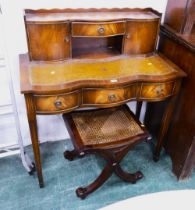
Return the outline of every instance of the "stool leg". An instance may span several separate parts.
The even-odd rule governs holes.
[[[127,182],[134,183],[132,184],[137,183],[135,182],[143,177],[143,175],[140,171],[136,171],[138,172],[132,174],[130,173],[125,172],[118,163],[117,165],[114,166],[114,171],[116,174],[118,176],[123,180]]]
[[[112,166],[108,164],[104,167],[104,168],[100,175],[96,178],[96,180],[86,187],[83,188],[83,187],[78,188],[76,191],[77,196],[81,198],[82,199],[83,199],[89,194],[93,192],[97,189],[112,175],[113,171]]]

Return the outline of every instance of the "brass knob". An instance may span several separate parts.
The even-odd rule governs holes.
[[[106,29],[102,26],[101,25],[98,29],[98,33],[102,35],[103,33],[104,35],[105,30]]]
[[[114,94],[109,94],[108,96],[108,100],[112,102],[116,100],[117,96]]]
[[[54,103],[54,105],[57,107],[55,108],[60,108],[62,106],[62,102],[60,100],[56,100]]]
[[[159,96],[163,96],[164,89],[162,87],[158,87],[156,90],[156,94]]]
[[[65,36],[64,40],[65,42],[69,42],[70,40],[69,36]]]

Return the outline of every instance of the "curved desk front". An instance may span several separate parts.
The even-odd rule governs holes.
[[[186,74],[175,65],[160,54],[153,54],[149,56],[128,56],[124,55],[101,59],[96,60],[92,59],[72,59],[64,61],[52,62],[29,61],[27,54],[20,56],[21,90],[25,97],[32,141],[40,186],[43,186],[43,181],[37,131],[36,114],[59,114],[71,111],[81,107],[98,107],[98,108],[115,106],[126,103],[131,100],[135,100],[141,103],[141,101],[160,101],[169,98],[169,102],[163,117],[162,125],[154,156],[156,160],[159,158],[161,148],[163,144],[163,140],[168,128],[175,102],[176,97],[179,91],[181,80]]]

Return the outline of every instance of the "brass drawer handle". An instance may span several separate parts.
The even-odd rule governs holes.
[[[156,90],[157,97],[158,96],[163,96],[164,94],[163,95],[164,89],[162,87],[158,87]]]
[[[60,100],[56,100],[54,103],[54,104],[56,108],[60,108],[62,106],[62,102]]]
[[[102,35],[103,34],[105,33],[105,28],[102,26],[101,25],[98,29],[98,33]]]
[[[109,94],[108,96],[108,100],[111,102],[115,101],[117,97],[116,94]]]

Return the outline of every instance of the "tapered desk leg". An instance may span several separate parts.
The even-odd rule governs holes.
[[[141,110],[143,102],[141,101],[137,101],[136,106],[136,116],[138,120],[140,117]]]
[[[42,174],[42,170],[40,154],[38,138],[37,127],[36,114],[35,107],[33,101],[33,96],[30,94],[25,94],[25,98],[27,111],[28,120],[30,131],[32,144],[33,148],[34,156],[36,167],[39,183],[40,188],[44,187],[44,183]]]
[[[176,82],[175,86],[174,95],[169,99],[169,103],[168,103],[162,119],[161,126],[157,143],[153,156],[153,160],[156,161],[160,160],[159,159],[161,150],[164,143],[165,138],[171,121],[172,116],[176,101],[177,97],[180,87],[181,82],[180,80]]]

